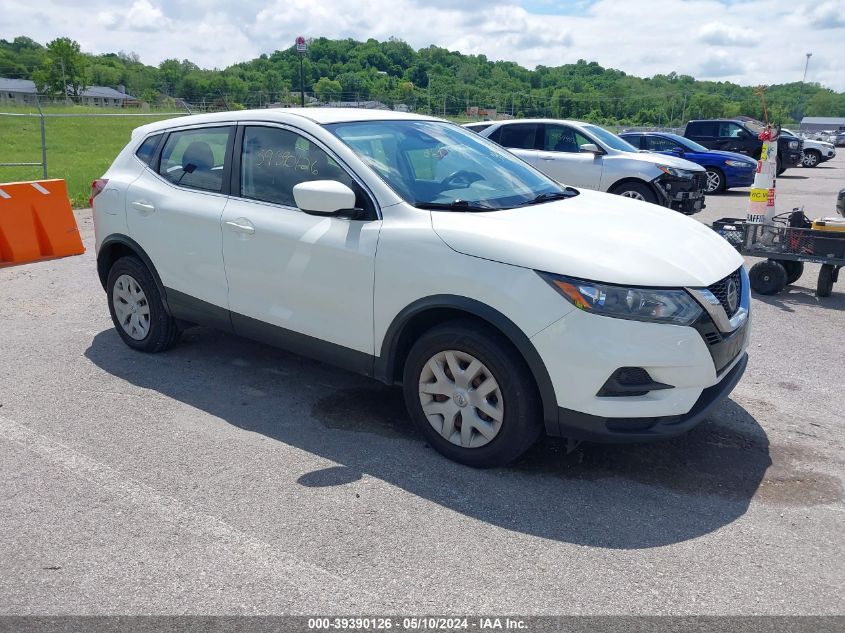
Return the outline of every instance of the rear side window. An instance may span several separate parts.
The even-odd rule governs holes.
[[[343,183],[355,191],[360,203],[359,186],[325,151],[304,137],[286,129],[255,126],[246,128],[243,137],[243,151],[241,159],[241,197],[296,207],[292,189],[296,184],[316,180],[333,180]]]
[[[716,136],[716,122],[698,121],[700,122],[692,122],[688,123],[684,135],[692,137],[711,138]]]
[[[536,134],[538,125],[534,124],[516,124],[510,125],[502,126],[497,140],[499,144],[507,148],[518,149],[535,149]]]
[[[176,185],[210,191],[218,192],[222,191],[224,169],[231,127],[219,127],[217,128],[203,128],[172,132],[168,137],[161,154],[159,174],[166,179]]]
[[[624,134],[619,136],[629,143],[637,149],[641,149],[641,142],[642,136],[634,134]]]
[[[653,136],[645,136],[645,145],[643,149],[654,151],[672,151],[680,147],[676,142],[663,137]]]
[[[155,153],[163,134],[157,134],[146,138],[137,150],[136,149],[135,155],[143,162],[148,165],[149,165]]]
[[[488,128],[492,124],[480,124],[466,125],[465,127],[470,130],[477,133],[482,131]]]

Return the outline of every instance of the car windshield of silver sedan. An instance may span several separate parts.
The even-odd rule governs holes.
[[[605,145],[611,148],[619,151],[636,153],[639,151],[629,143],[620,137],[598,126],[589,124],[582,126],[586,132],[595,137]]]
[[[578,195],[576,190],[564,187],[545,176],[499,146],[470,131],[445,122],[407,120],[403,121],[372,121],[331,124],[326,127],[354,151],[405,201],[420,208],[451,211],[490,211],[514,208],[528,204],[536,204]]]

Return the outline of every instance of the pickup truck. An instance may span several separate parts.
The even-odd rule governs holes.
[[[763,123],[747,117],[739,117],[732,119],[710,119],[688,121],[683,136],[700,144],[709,149],[729,151],[743,154],[759,160],[763,143],[758,137],[765,127]],[[802,161],[803,141],[796,137],[781,135],[778,139],[777,174],[781,174],[788,168],[800,165]]]

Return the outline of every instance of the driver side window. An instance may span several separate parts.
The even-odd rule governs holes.
[[[316,180],[332,180],[340,182],[358,192],[359,188],[352,178],[325,152],[306,138],[288,130],[268,127],[251,126],[244,129],[241,163],[241,197],[296,207],[292,189],[296,184]]]
[[[545,125],[543,150],[547,151],[571,153],[580,153],[580,145],[594,143],[575,130],[567,126],[555,125]]]
[[[738,138],[743,138],[748,135],[743,128],[735,123],[727,122],[719,124],[719,137]]]

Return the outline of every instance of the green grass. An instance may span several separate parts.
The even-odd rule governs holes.
[[[60,178],[66,181],[71,202],[77,208],[86,206],[92,180],[101,176],[128,141],[132,130],[140,125],[172,117],[164,113],[156,116],[46,118],[47,165],[49,178]],[[41,162],[40,124],[38,117],[13,117],[0,115],[0,162]],[[42,175],[40,167],[0,167],[0,183],[40,179]],[[122,111],[103,108],[70,106],[45,108],[45,113],[52,114],[118,113]],[[38,112],[33,108],[0,106],[1,112]]]

